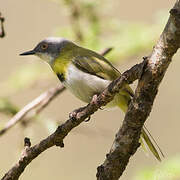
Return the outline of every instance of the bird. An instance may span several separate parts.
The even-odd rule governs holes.
[[[121,76],[121,74],[118,69],[113,66],[105,57],[89,49],[82,47],[71,41],[64,38],[58,37],[48,37],[37,44],[34,49],[20,54],[21,56],[32,55],[36,55],[50,65],[53,71],[64,86],[73,94],[79,99],[84,102],[88,103],[92,100],[93,96],[101,93],[112,81]],[[128,106],[134,94],[133,90],[131,88],[128,84],[125,84],[115,96],[112,101],[107,104],[106,107],[118,107],[125,113],[127,112]],[[141,132],[140,141],[143,148],[148,147],[157,160],[161,161],[161,156],[165,157],[164,156],[160,148],[148,130],[144,125]],[[146,145],[143,145],[145,141]]]

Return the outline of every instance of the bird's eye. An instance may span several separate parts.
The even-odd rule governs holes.
[[[43,50],[46,50],[48,48],[48,44],[47,43],[43,43],[41,46],[42,51]]]

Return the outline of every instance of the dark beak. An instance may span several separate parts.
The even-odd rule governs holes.
[[[35,53],[35,51],[33,50],[29,51],[28,51],[20,54],[20,56],[30,55],[34,55]]]

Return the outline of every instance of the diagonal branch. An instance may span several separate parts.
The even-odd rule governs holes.
[[[121,127],[116,135],[113,145],[103,164],[97,168],[97,180],[117,180],[121,176],[125,169],[129,161],[129,159],[136,151],[139,146],[139,139],[141,132],[143,126],[145,121],[149,115],[151,111],[154,100],[158,91],[159,84],[160,84],[169,65],[173,56],[179,48],[180,44],[180,1],[178,0],[173,8],[170,12],[170,16],[166,26],[158,41],[151,54],[147,59],[147,64],[143,72],[136,89],[135,95],[129,106],[128,110],[125,116],[122,127]]]
[[[53,88],[52,88],[47,91],[43,93],[31,102],[28,104],[22,109],[14,116],[10,119],[2,130],[0,130],[0,136],[2,135],[8,130],[20,121],[23,120],[26,115],[32,110],[36,108],[38,109],[33,113],[33,117],[37,114],[43,109],[59,94],[65,90],[65,87],[63,86],[58,86]]]
[[[23,172],[27,165],[40,154],[47,149],[55,145],[57,146],[64,147],[63,140],[71,130],[77,126],[99,109],[100,107],[105,105],[112,100],[115,94],[119,92],[119,88],[120,90],[126,83],[126,82],[130,84],[141,76],[142,69],[144,65],[144,63],[140,64],[136,65],[129,70],[122,74],[122,76],[117,79],[110,84],[97,98],[93,98],[93,100],[86,106],[72,112],[71,114],[71,118],[67,120],[64,124],[60,125],[55,132],[39,143],[32,147],[25,150],[26,152],[22,155],[17,163],[6,173],[2,179],[3,180],[17,180],[19,177]]]

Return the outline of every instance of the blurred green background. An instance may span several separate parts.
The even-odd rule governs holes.
[[[0,130],[14,113],[31,101],[41,93],[54,86],[59,82],[51,71],[49,67],[36,57],[19,57],[18,54],[31,49],[41,40],[49,36],[59,36],[68,38],[88,48],[101,52],[104,48],[113,47],[113,51],[108,54],[107,58],[115,64],[122,73],[136,63],[140,62],[143,56],[150,54],[153,46],[157,40],[168,18],[168,11],[173,5],[175,1],[154,0],[148,1],[139,0],[139,1],[77,0],[76,1],[70,0],[1,0],[0,11],[6,19],[5,23],[6,37],[0,40],[0,57],[1,61],[0,72]],[[99,111],[93,115],[90,122],[82,124],[71,132],[65,140],[65,148],[61,149],[54,147],[46,151],[33,161],[26,169],[21,178],[27,180],[40,178],[45,180],[52,179],[64,179],[69,180],[76,179],[80,180],[83,179],[90,180],[95,179],[96,169],[105,159],[105,155],[109,150],[124,114],[117,109]],[[128,166],[121,179],[124,180],[167,180],[180,179],[180,144],[178,140],[180,123],[179,98],[180,86],[178,81],[180,64],[179,57],[179,53],[177,53],[161,85],[151,114],[146,124],[162,149],[166,157],[162,163],[157,162],[151,154],[147,155],[139,148],[136,154],[132,157]],[[23,140],[25,136],[30,137],[34,145],[56,129],[57,124],[64,122],[68,117],[69,112],[83,105],[85,105],[67,91],[55,99],[36,119],[25,125],[20,123],[13,128],[0,138],[0,178],[18,159],[23,147]]]

